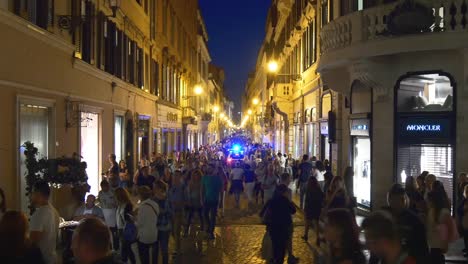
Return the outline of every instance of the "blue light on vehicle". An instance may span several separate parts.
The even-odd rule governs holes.
[[[239,152],[241,150],[241,146],[239,145],[234,145],[233,148],[234,153],[235,152]]]

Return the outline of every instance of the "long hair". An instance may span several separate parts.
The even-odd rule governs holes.
[[[4,192],[0,187],[0,197],[1,201],[0,206],[0,212],[5,212],[6,210],[6,201]]]
[[[129,192],[125,189],[121,187],[120,187],[115,190],[115,197],[119,205],[132,204]]]
[[[27,218],[24,213],[16,211],[7,211],[4,215],[0,223],[0,257],[9,256],[19,256],[23,255],[25,251],[31,244],[27,236],[28,229],[29,227]]]
[[[323,192],[316,178],[314,177],[310,177],[307,183],[307,187],[306,192],[309,193],[322,193],[323,195]]]
[[[352,255],[356,252],[362,252],[362,246],[359,240],[359,230],[355,221],[351,213],[346,209],[332,209],[327,214],[327,224],[332,227],[340,231],[341,236],[340,239],[341,244],[340,247],[342,250],[343,255],[347,256]]]
[[[446,209],[450,210],[451,204],[450,206],[450,201],[444,188],[443,184],[439,181],[435,181],[433,184],[432,192],[431,190],[428,194],[428,200],[429,204],[433,211],[433,215],[432,216],[435,223],[438,223],[440,213],[442,209]]]

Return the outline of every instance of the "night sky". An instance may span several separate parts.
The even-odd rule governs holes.
[[[227,96],[233,100],[235,104],[236,113],[240,111],[241,103],[241,97],[244,91],[245,85],[248,75],[255,67],[258,52],[264,39],[266,19],[271,0],[235,0],[231,1],[221,0],[199,0],[200,8],[205,21],[209,37],[208,46],[213,63],[224,68],[226,76],[225,87]]]

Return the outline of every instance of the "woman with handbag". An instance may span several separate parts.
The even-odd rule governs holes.
[[[121,245],[120,247],[121,251],[121,258],[125,263],[129,259],[131,264],[135,264],[136,262],[135,256],[131,248],[131,245],[136,242],[137,232],[136,234],[136,229],[131,230],[135,225],[133,218],[133,205],[130,198],[130,195],[126,189],[120,187],[115,190],[115,199],[116,197],[118,208],[117,206],[116,216],[118,232]]]

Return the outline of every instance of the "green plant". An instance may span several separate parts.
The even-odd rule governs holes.
[[[34,185],[37,181],[44,180],[54,187],[59,187],[62,185],[70,185],[73,187],[87,185],[86,162],[82,162],[79,156],[74,153],[72,157],[68,157],[64,156],[56,159],[48,159],[45,157],[38,159],[39,152],[32,142],[28,141],[21,146],[25,149],[24,154],[26,157],[25,165],[27,170],[25,174],[26,182],[26,195],[30,197]],[[31,205],[29,206],[31,214],[34,210]]]

